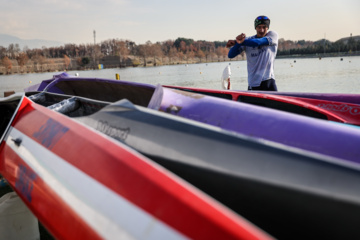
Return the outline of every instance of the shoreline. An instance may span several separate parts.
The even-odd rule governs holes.
[[[245,61],[247,58],[239,56],[234,59],[221,59],[207,61],[203,61],[197,58],[186,60],[175,59],[171,62],[167,61],[162,61],[158,59],[154,59],[152,58],[146,59],[146,64],[130,64],[126,66],[114,63],[106,65],[100,60],[98,66],[106,66],[101,68],[93,65],[88,67],[71,67],[67,69],[64,67],[58,67],[64,65],[61,63],[54,67],[55,66],[44,65],[40,66],[30,63],[25,66],[21,67],[17,65],[16,60],[13,60],[14,64],[13,68],[7,74],[4,66],[0,66],[0,77],[3,76],[20,74],[22,75],[27,74],[40,73],[53,72],[82,71],[97,70],[106,69],[129,68],[144,67],[142,68],[151,67],[166,66],[177,65],[194,64],[209,63],[226,62]],[[327,53],[303,55],[296,54],[292,55],[277,55],[275,59],[296,59],[317,58],[321,59],[323,58],[338,57],[342,58],[345,57],[349,57],[360,56],[360,51],[350,53]],[[58,62],[63,59],[54,59]],[[37,69],[35,71],[29,70],[33,68]],[[134,58],[134,62],[139,60]],[[74,63],[71,64],[75,65]]]

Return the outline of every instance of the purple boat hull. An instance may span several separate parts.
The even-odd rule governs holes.
[[[201,122],[220,127],[224,129],[247,135],[253,137],[264,139],[280,143],[285,145],[335,157],[335,158],[344,159],[354,163],[360,163],[360,151],[359,147],[360,139],[360,128],[353,126],[327,121],[312,118],[256,106],[217,98],[200,94],[165,88],[158,86],[148,107],[154,109]]]
[[[350,163],[360,163],[360,128],[312,118],[262,107],[189,92],[177,90],[146,84],[105,79],[72,77],[67,74],[63,73],[32,87],[25,89],[25,92],[32,91],[44,91],[84,97],[103,101],[114,102],[125,98],[137,105],[147,107],[222,128],[226,130],[265,140],[279,143],[287,146],[306,150],[340,159],[346,160]]]
[[[115,102],[125,98],[137,105],[146,106],[150,100],[154,91],[155,87],[154,85],[107,79],[97,78],[88,78],[74,77],[66,73],[56,75],[51,79],[42,81],[41,83],[24,89],[25,92],[40,91],[84,97],[87,98],[110,102]]]

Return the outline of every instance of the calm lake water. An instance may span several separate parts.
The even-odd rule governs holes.
[[[276,59],[275,64],[275,75],[279,91],[288,92],[313,92],[336,93],[360,93],[360,56],[344,57],[342,61],[340,57],[317,59],[319,58],[289,59]],[[116,73],[120,74],[120,79],[129,81],[153,84],[171,85],[197,87],[216,89],[221,89],[220,81],[222,73],[225,67],[230,64],[232,74],[231,79],[232,88],[238,90],[247,90],[247,78],[246,61],[230,61],[232,62],[206,63],[183,65],[161,66],[156,67],[138,68],[111,69],[84,71],[69,71],[68,73],[74,75],[78,73],[80,77],[91,77],[115,79]],[[50,78],[59,72],[52,73],[40,73],[17,75],[10,75],[0,76],[0,97],[3,97],[3,92],[8,91],[23,92],[24,88]]]

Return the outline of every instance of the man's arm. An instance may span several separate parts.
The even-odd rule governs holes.
[[[232,48],[231,47],[228,53],[228,58],[233,58],[240,54],[243,51],[242,44],[236,43],[235,44]]]
[[[233,58],[235,57],[243,51],[243,48],[240,47],[243,45],[241,45],[244,41],[246,37],[247,36],[243,33],[241,33],[241,34],[237,36],[235,40],[229,40],[226,46],[227,47],[232,47],[229,52],[228,55],[229,58]]]
[[[258,47],[259,46],[269,45],[269,41],[267,37],[262,37],[264,38],[257,38],[249,39],[245,39],[241,44],[237,43],[230,49],[228,54],[228,58],[233,58],[240,54],[243,50],[242,46]]]
[[[262,37],[264,38],[259,38],[247,39],[241,44],[244,46],[256,47],[260,46],[269,45],[269,41],[267,37]]]

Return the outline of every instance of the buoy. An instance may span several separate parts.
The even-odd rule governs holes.
[[[199,73],[202,74],[202,72]]]

